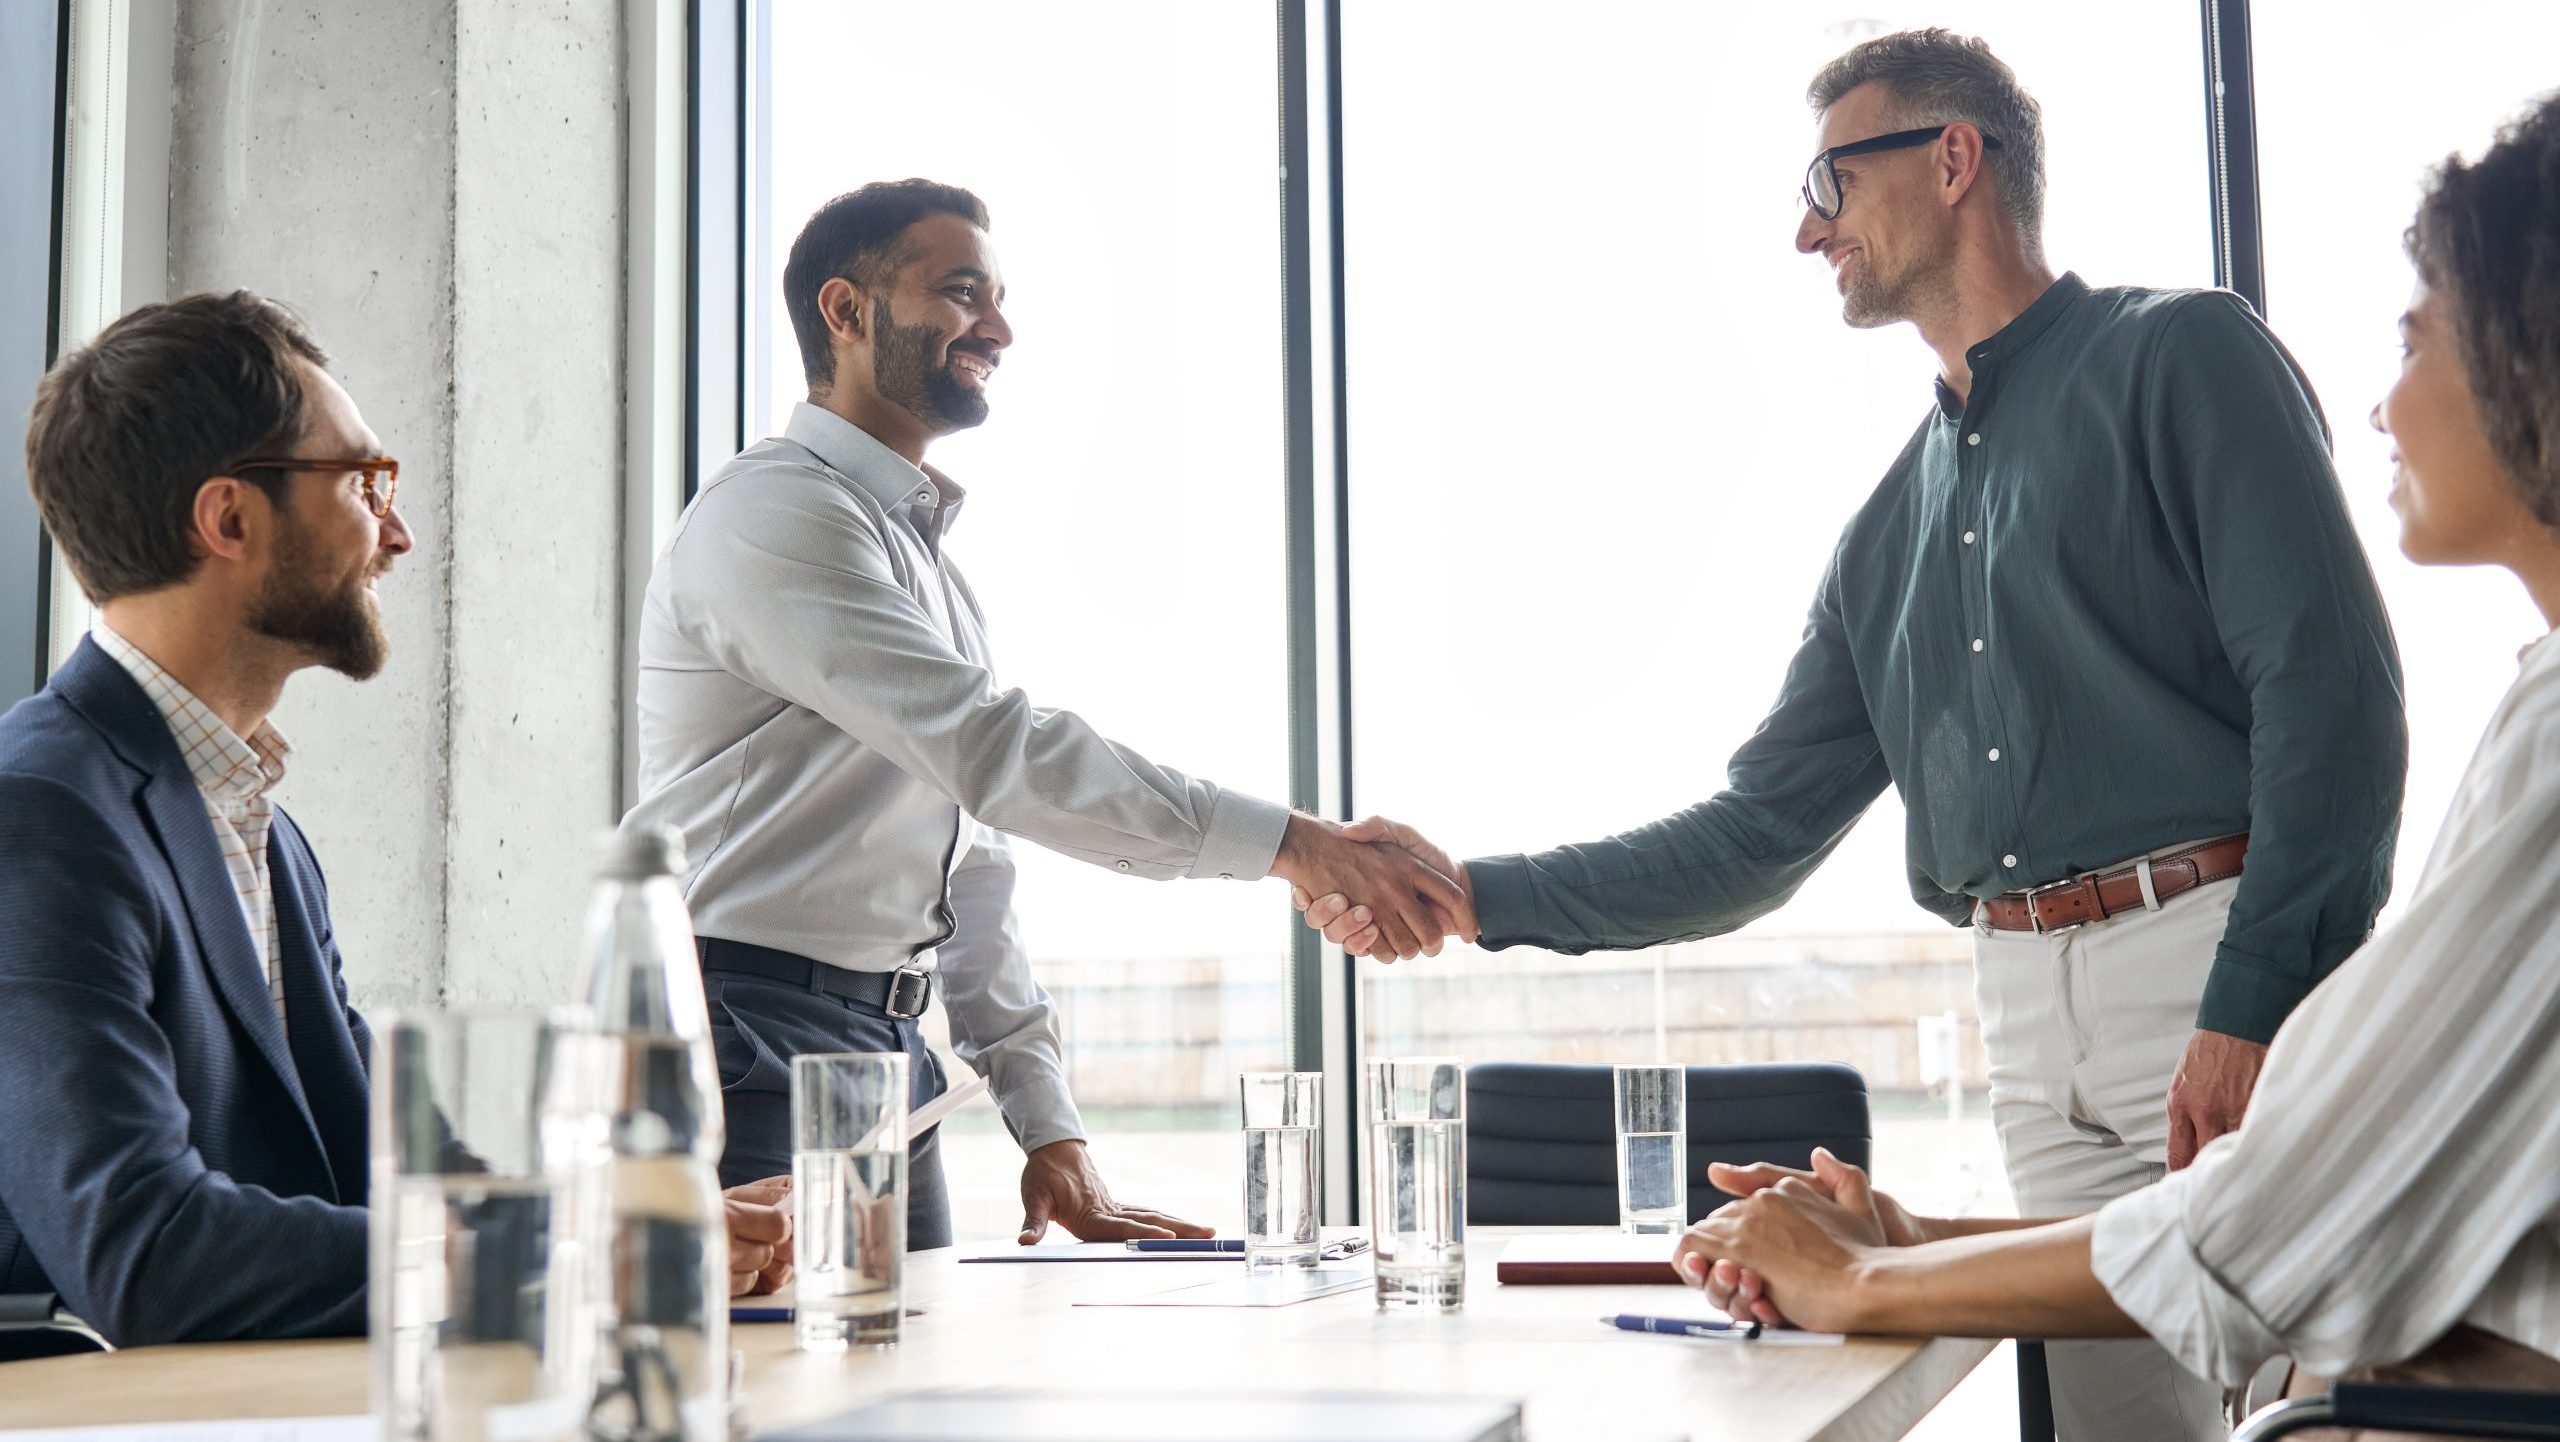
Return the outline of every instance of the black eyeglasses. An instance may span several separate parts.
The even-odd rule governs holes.
[[[1839,178],[1833,164],[1836,159],[1920,146],[1937,141],[1954,122],[1945,122],[1933,126],[1901,131],[1820,151],[1809,166],[1800,196],[1804,204],[1825,220],[1838,218],[1842,203]],[[1985,150],[2001,149],[2001,141],[1985,133],[1981,137]]]

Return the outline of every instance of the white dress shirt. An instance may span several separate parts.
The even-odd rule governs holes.
[[[1068,712],[1041,708],[993,676],[982,613],[942,546],[964,493],[829,411],[802,403],[781,436],[754,444],[710,478],[684,515],[647,588],[639,642],[640,799],[624,826],[673,825],[683,832],[690,869],[686,893],[698,934],[775,948],[857,971],[935,966],[960,1058],[984,1074],[1025,1149],[1082,1134],[1065,1080],[1053,1003],[1032,977],[1010,913],[1015,874],[1002,832],[1132,876],[1260,878],[1268,873],[1287,823],[1287,809],[1153,764]]]
[[[272,725],[263,721],[245,742],[173,676],[100,619],[91,627],[93,640],[131,675],[162,715],[206,803],[208,818],[236,893],[280,1023],[286,1022],[278,931],[267,845],[273,818],[272,789],[282,779],[292,748]]]
[[[2242,1129],[2207,1146],[2190,1168],[2105,1207],[2095,1221],[2092,1268],[2119,1305],[2194,1370],[2236,1388],[2266,1359],[2283,1354],[2317,1376],[2410,1359],[2461,1322],[2560,1357],[2560,937],[2560,640],[2547,637],[2525,653],[2521,676],[2500,705],[2463,780],[2405,916],[2350,958],[2289,1017],[2275,1038]]]

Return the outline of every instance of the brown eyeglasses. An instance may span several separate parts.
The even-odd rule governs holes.
[[[362,477],[362,492],[366,505],[377,518],[388,518],[397,488],[399,462],[388,457],[330,459],[285,457],[281,458],[254,457],[233,463],[222,474],[233,474],[256,470],[322,473],[355,471]]]

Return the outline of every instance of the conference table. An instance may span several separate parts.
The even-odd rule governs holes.
[[[1604,1314],[1705,1311],[1698,1294],[1672,1286],[1499,1286],[1493,1271],[1506,1240],[1529,1229],[1470,1228],[1466,1306],[1456,1313],[1379,1312],[1368,1289],[1267,1309],[1091,1306],[1241,1271],[1235,1262],[961,1263],[971,1247],[910,1254],[904,1341],[896,1348],[832,1356],[797,1352],[789,1323],[741,1323],[732,1328],[732,1346],[744,1354],[748,1423],[757,1432],[816,1421],[888,1395],[928,1389],[1007,1387],[1094,1393],[1175,1392],[1227,1397],[1272,1392],[1362,1391],[1520,1399],[1531,1442],[1641,1442],[1694,1438],[1725,1442],[1875,1442],[1902,1437],[1990,1351],[1989,1341],[1855,1337],[1835,1346],[1779,1346],[1627,1333],[1600,1324]],[[366,1343],[354,1339],[178,1345],[14,1363],[0,1368],[0,1427],[55,1427],[179,1420],[342,1416],[367,1410]]]

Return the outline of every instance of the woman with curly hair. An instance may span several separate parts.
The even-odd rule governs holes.
[[[2501,565],[2520,579],[2547,626],[2487,728],[2405,915],[2341,966],[2282,1026],[2243,1127],[2206,1147],[2190,1167],[2086,1217],[2056,1222],[1917,1218],[1824,1153],[1811,1174],[1764,1167],[1715,1171],[1715,1184],[1742,1197],[1690,1230],[1676,1256],[1684,1275],[1733,1313],[1833,1331],[2047,1337],[2154,1336],[2192,1369],[2237,1390],[2271,1358],[2293,1359],[2292,1393],[2325,1390],[2327,1378],[2447,1383],[2560,1393],[2560,968],[2560,94],[2513,122],[2476,162],[2450,158],[2431,177],[2407,243],[2419,279],[2402,327],[2403,373],[2372,418],[2396,443],[2391,497],[2405,554],[2425,565]]]

